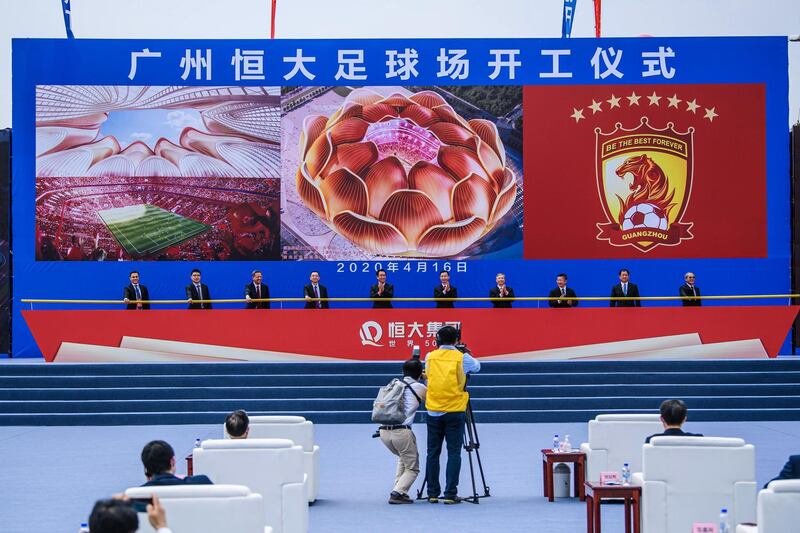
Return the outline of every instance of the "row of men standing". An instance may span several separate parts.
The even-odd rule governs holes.
[[[612,287],[610,307],[641,307],[641,299],[615,300],[614,298],[640,298],[638,286],[630,281],[630,271],[622,268],[619,272],[619,282]],[[201,283],[201,271],[195,268],[191,273],[191,283],[184,288],[189,309],[212,309],[210,290],[206,284]],[[269,287],[263,283],[263,273],[256,269],[252,274],[252,280],[245,288],[246,308],[251,309],[270,309]],[[320,283],[319,271],[311,271],[309,283],[302,288],[306,309],[325,309],[329,307],[327,288]],[[130,284],[124,288],[123,297],[128,309],[149,310],[149,295],[147,288],[139,283],[139,273],[134,271],[130,273]],[[393,308],[394,286],[387,282],[387,272],[381,269],[376,272],[376,283],[370,287],[369,297],[373,300],[373,308]],[[556,287],[548,293],[550,307],[559,308],[575,307],[579,304],[575,290],[567,286],[567,274],[561,273],[556,276]],[[449,272],[444,271],[439,274],[440,282],[433,290],[433,297],[439,299],[435,302],[436,308],[454,308],[458,295],[457,288],[451,284]],[[515,297],[513,288],[507,285],[505,274],[497,273],[495,286],[489,290],[489,297],[497,299],[491,302],[494,308],[511,308]],[[685,283],[678,289],[684,306],[701,306],[700,289],[695,284],[695,275],[688,271],[684,277]]]
[[[270,299],[269,286],[263,283],[263,273],[259,270],[254,270],[252,274],[252,281],[245,286],[244,294],[246,301],[246,309],[270,309]],[[191,271],[191,283],[184,288],[189,309],[212,309],[213,304],[207,300],[212,299],[209,287],[201,282],[202,274],[198,268]],[[140,275],[138,271],[132,271],[129,276],[130,284],[123,289],[123,300],[128,310],[146,310],[150,309],[148,288],[140,283]],[[303,288],[306,301],[305,308],[328,308],[328,302],[323,299],[328,298],[327,288],[319,284],[320,276],[315,270],[310,277],[310,283]],[[314,301],[315,298],[323,301]]]

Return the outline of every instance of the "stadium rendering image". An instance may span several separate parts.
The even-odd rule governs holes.
[[[521,253],[523,188],[522,169],[522,93],[520,87],[495,87],[372,86],[366,87],[311,87],[283,88],[282,198],[284,258],[352,260],[386,257],[436,258],[441,257],[476,258],[492,253],[515,258]]]
[[[153,205],[141,204],[126,207],[104,210],[97,213],[104,221],[119,243],[124,247],[126,252],[133,257],[142,257],[183,241],[202,233],[209,229],[208,225],[181,216]]]
[[[277,87],[210,87],[46,86],[37,86],[36,169],[36,260],[259,260],[280,258],[280,219],[278,206],[280,175],[280,98]]]

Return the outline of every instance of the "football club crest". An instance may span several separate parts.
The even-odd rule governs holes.
[[[605,240],[614,246],[632,246],[644,253],[660,245],[677,245],[682,241],[693,237],[690,231],[692,223],[683,220],[691,194],[693,163],[693,127],[684,132],[677,132],[671,122],[661,129],[652,126],[647,117],[642,117],[636,128],[628,129],[618,122],[613,131],[605,133],[599,128],[595,128],[596,144],[596,176],[598,193],[607,221],[598,223],[598,240]]]

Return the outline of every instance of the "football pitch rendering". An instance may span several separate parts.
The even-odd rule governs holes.
[[[149,204],[136,205],[97,211],[99,215],[117,240],[131,256],[142,257],[158,251],[191,238],[208,230],[210,226]]]

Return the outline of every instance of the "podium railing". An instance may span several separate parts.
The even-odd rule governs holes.
[[[800,294],[751,294],[744,295],[669,296],[619,297],[600,296],[561,297],[516,296],[512,298],[477,297],[439,298],[427,297],[397,297],[389,299],[392,303],[399,302],[499,302],[503,301],[524,302],[546,302],[562,300],[572,300],[580,302],[641,301],[667,301],[700,300],[704,301],[731,300],[795,299],[800,298]],[[22,298],[19,302],[29,304],[33,310],[33,304],[113,305],[145,304],[156,305],[170,305],[194,303],[226,304],[239,303],[259,303],[263,302],[278,303],[336,302],[362,302],[369,303],[388,300],[363,297],[333,297],[323,298],[282,297],[278,298],[247,299],[243,298],[200,300],[176,299],[144,300],[130,300],[126,302],[120,299],[46,299]]]

